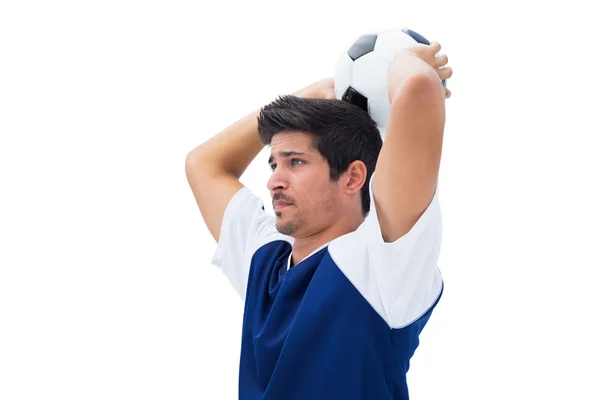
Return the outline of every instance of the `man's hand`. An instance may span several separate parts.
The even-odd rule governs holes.
[[[325,78],[313,83],[310,85],[293,93],[294,96],[306,98],[321,99],[335,99],[334,79],[330,77],[331,78]]]
[[[448,56],[445,54],[436,55],[441,51],[441,46],[439,42],[433,41],[430,45],[422,44],[417,44],[397,52],[390,66],[389,84],[388,87],[391,101],[396,89],[402,86],[406,78],[416,71],[436,72],[440,80],[447,80],[452,76],[453,72],[452,68],[448,66]],[[452,95],[450,89],[444,88],[445,92],[445,98],[448,98]],[[428,65],[423,65],[421,61],[415,65],[414,56]]]

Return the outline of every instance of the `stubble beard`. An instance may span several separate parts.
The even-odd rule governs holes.
[[[276,225],[277,230],[282,234],[290,236],[293,232],[297,230],[301,223],[301,219],[294,212],[294,215],[285,220],[280,220],[282,213],[277,212],[276,215],[278,218]]]
[[[300,213],[298,209],[295,209],[293,214],[286,219],[282,219],[282,212],[276,212],[275,214],[277,217],[276,227],[279,233],[290,236],[307,222],[305,216]],[[337,199],[331,194],[327,193],[328,194],[318,199],[316,203],[312,206],[315,209],[323,210],[325,215],[335,212],[338,205]],[[314,215],[312,219],[318,218],[323,216],[318,216]]]

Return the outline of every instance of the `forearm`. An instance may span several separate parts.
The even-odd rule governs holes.
[[[206,168],[215,173],[231,173],[239,179],[243,173],[254,159],[265,146],[259,139],[257,119],[261,109],[257,109],[229,126],[224,130],[207,141],[203,143],[190,152],[187,157],[186,164],[193,164],[193,168]]]
[[[228,173],[233,175],[239,179],[250,164],[263,148],[264,144],[260,140],[258,130],[258,117],[263,107],[261,107],[237,121],[215,136],[197,147],[188,154],[186,161],[186,167],[189,172],[201,169],[212,174]],[[325,78],[292,93],[296,96],[306,98],[335,98],[333,78]]]

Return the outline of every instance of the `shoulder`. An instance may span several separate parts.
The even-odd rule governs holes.
[[[433,304],[441,292],[442,280],[437,263],[441,247],[442,223],[439,201],[439,191],[437,188],[433,199],[409,232],[396,240],[388,243],[384,241],[377,215],[377,209],[371,196],[371,211],[358,229],[333,241],[329,246],[329,252],[337,266],[385,320],[393,328],[401,327],[414,320]],[[369,184],[372,194],[373,176]]]
[[[277,232],[275,216],[265,211],[264,201],[247,187],[242,187],[233,197],[227,206],[223,218],[220,238],[210,263],[221,269],[241,297],[245,299],[245,294],[251,260],[257,250],[270,242],[279,241],[290,242],[294,239]]]

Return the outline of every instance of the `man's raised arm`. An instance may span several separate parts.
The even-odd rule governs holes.
[[[186,176],[203,218],[214,240],[219,241],[221,225],[226,208],[232,198],[243,186],[239,179],[249,165],[265,146],[259,139],[257,119],[260,113],[260,109],[247,115],[234,123],[218,134],[189,152],[186,158],[185,167]],[[335,96],[333,89],[333,79],[326,78],[295,92],[295,96],[310,98],[331,98]]]
[[[436,188],[441,157],[445,117],[445,99],[450,96],[450,91],[442,85],[441,80],[450,78],[453,70],[448,67],[439,69],[447,64],[448,58],[444,55],[436,56],[441,47],[436,41],[429,45],[420,44],[397,53],[390,67],[388,86],[391,105],[391,110],[383,146],[379,156],[373,180],[374,199],[384,242],[393,242],[408,233],[426,209],[433,198]]]
[[[248,166],[264,146],[260,141],[257,130],[257,120],[259,109],[247,115],[204,143],[189,152],[186,158],[185,167],[186,177],[207,227],[215,241],[219,241],[221,225],[226,208],[232,198],[243,186],[239,179]]]

